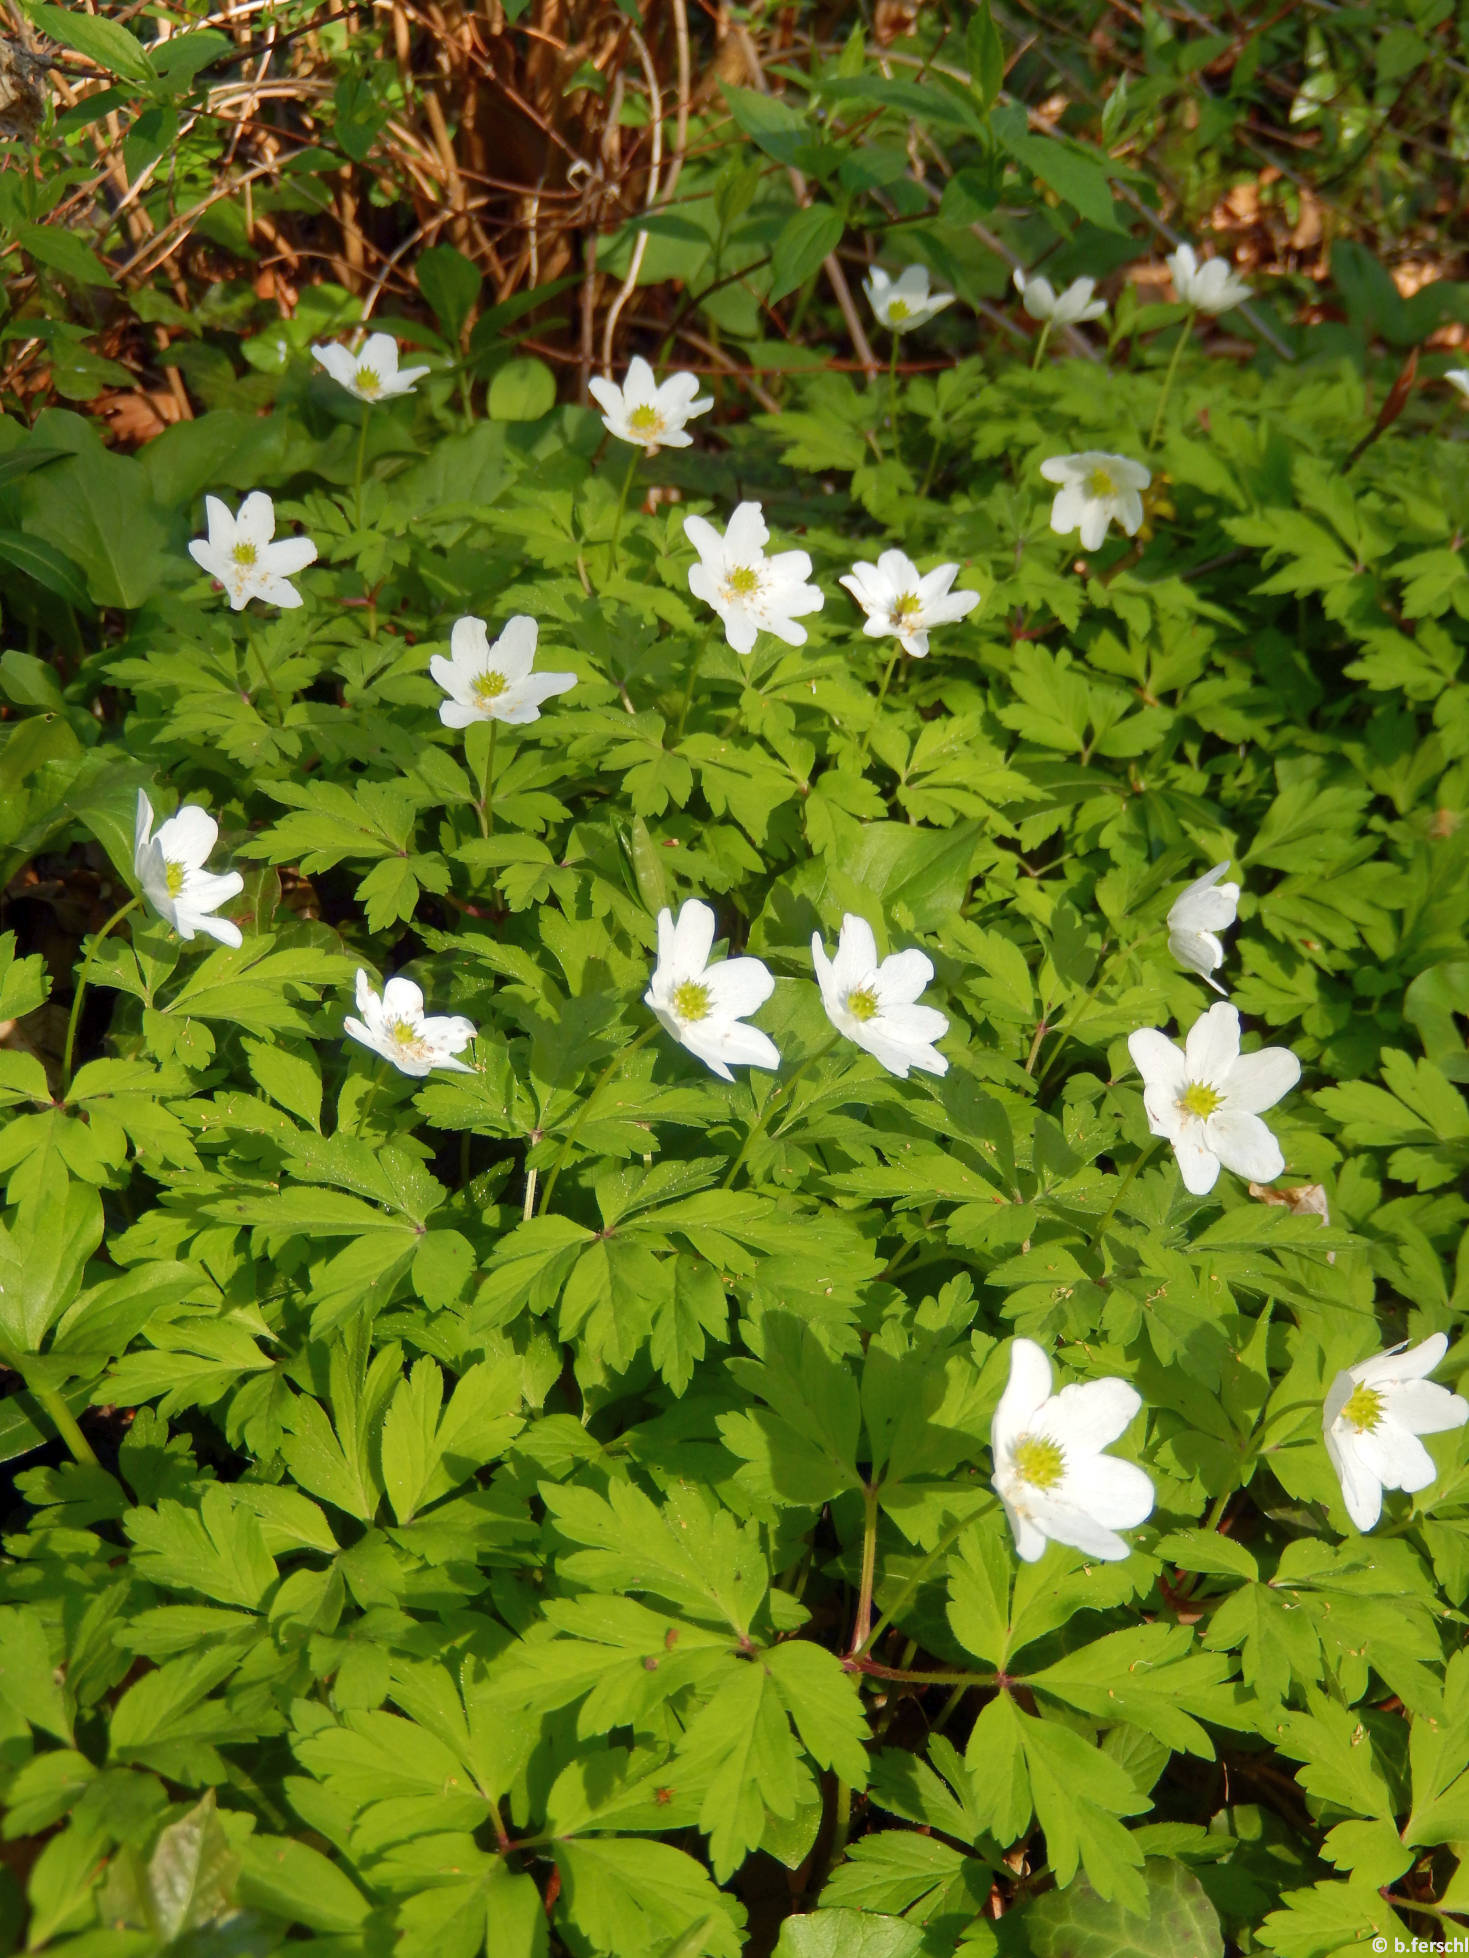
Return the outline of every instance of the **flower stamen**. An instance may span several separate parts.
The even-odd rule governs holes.
[[[477,699],[483,702],[493,700],[505,692],[509,683],[505,675],[494,670],[487,670],[475,676],[471,687]]]
[[[182,893],[186,876],[186,867],[183,862],[172,860],[165,860],[165,886],[169,898],[177,899]]]
[[[1011,1452],[1015,1473],[1025,1482],[1043,1491],[1052,1489],[1061,1481],[1064,1474],[1064,1452],[1057,1443],[1046,1437],[1026,1434],[1017,1440]]]
[[[852,989],[848,994],[845,1005],[852,1017],[860,1022],[868,1022],[876,1016],[879,1010],[879,1002],[874,991],[869,985]]]
[[[1181,1113],[1200,1119],[1205,1119],[1211,1115],[1222,1105],[1224,1097],[1207,1083],[1190,1083],[1178,1099],[1177,1106]]]
[[[675,988],[672,995],[672,1004],[675,1012],[681,1020],[687,1023],[695,1023],[708,1017],[711,1009],[708,987],[693,981],[685,981]]]
[[[747,600],[755,595],[760,587],[760,574],[755,568],[747,566],[736,566],[729,569],[726,577],[725,598]]]
[[[1118,493],[1116,481],[1110,472],[1102,466],[1097,466],[1090,471],[1086,479],[1086,494],[1092,498],[1099,500],[1115,497]]]
[[[242,567],[249,567],[256,564],[258,556],[257,546],[252,542],[241,540],[234,543],[230,554],[233,562]]]
[[[1365,1385],[1358,1384],[1351,1396],[1342,1408],[1340,1417],[1349,1423],[1360,1433],[1373,1433],[1383,1418],[1384,1396]]]

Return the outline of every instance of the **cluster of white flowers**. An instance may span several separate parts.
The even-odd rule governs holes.
[[[1072,1384],[1053,1394],[1051,1365],[1041,1347],[1028,1337],[1011,1341],[1009,1377],[991,1424],[992,1485],[1000,1497],[1021,1559],[1034,1563],[1052,1540],[1104,1561],[1123,1560],[1131,1548],[1118,1532],[1144,1523],[1154,1507],[1154,1485],[1141,1467],[1104,1452],[1123,1435],[1143,1406],[1132,1385],[1116,1376]],[[1339,1372],[1324,1400],[1322,1436],[1352,1524],[1365,1533],[1378,1523],[1384,1489],[1419,1493],[1434,1482],[1438,1469],[1419,1436],[1457,1429],[1469,1421],[1469,1401],[1426,1378],[1447,1353],[1448,1337],[1440,1331],[1406,1352],[1406,1342]]]

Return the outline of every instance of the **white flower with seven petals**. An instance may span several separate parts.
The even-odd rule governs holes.
[[[1152,1134],[1167,1138],[1175,1152],[1185,1187],[1192,1195],[1205,1195],[1214,1187],[1221,1165],[1248,1180],[1267,1183],[1283,1173],[1284,1159],[1275,1136],[1259,1117],[1297,1084],[1301,1064],[1287,1048],[1269,1048],[1241,1055],[1239,1014],[1233,1006],[1220,1001],[1199,1017],[1189,1031],[1183,1051],[1156,1029],[1140,1029],[1129,1036],[1128,1050],[1144,1081],[1144,1105]]]
[[[1012,1340],[1008,1382],[992,1421],[993,1486],[1002,1500],[1021,1560],[1036,1562],[1049,1538],[1096,1558],[1113,1562],[1130,1555],[1130,1547],[1116,1531],[1137,1526],[1150,1515],[1155,1497],[1151,1480],[1140,1467],[1102,1452],[1120,1437],[1142,1406],[1135,1388],[1119,1377],[1070,1384],[1053,1396],[1051,1367],[1042,1349],[1028,1337]]]
[[[723,537],[703,516],[687,515],[682,527],[701,560],[689,568],[688,583],[694,595],[710,605],[724,622],[727,642],[741,656],[752,652],[758,631],[766,630],[789,645],[802,645],[808,632],[794,620],[822,608],[825,599],[820,589],[806,582],[812,569],[809,554],[799,549],[765,556],[769,534],[759,502],[747,501],[736,506]]]
[[[864,292],[880,324],[897,334],[904,334],[925,323],[954,300],[955,294],[930,291],[928,268],[916,264],[908,266],[894,281],[881,267],[873,266],[864,282]]]
[[[1115,519],[1127,536],[1135,535],[1143,521],[1144,510],[1140,492],[1150,486],[1151,474],[1146,465],[1109,452],[1086,451],[1047,459],[1039,465],[1044,479],[1059,486],[1050,511],[1050,528],[1062,536],[1079,529],[1082,548],[1091,551],[1100,548],[1111,521]]]
[[[1182,244],[1165,259],[1178,301],[1196,311],[1218,316],[1251,298],[1251,288],[1235,274],[1229,261],[1221,258],[1199,261],[1191,244]]]
[[[838,581],[852,594],[867,615],[863,630],[866,637],[897,636],[903,651],[916,659],[927,656],[930,630],[963,619],[979,601],[980,594],[972,591],[950,592],[960,565],[946,563],[923,575],[903,551],[892,549],[880,553],[876,564],[860,561]]]
[[[1460,1428],[1469,1418],[1469,1401],[1425,1377],[1441,1363],[1449,1342],[1441,1331],[1405,1352],[1406,1341],[1338,1373],[1326,1397],[1323,1412],[1323,1436],[1351,1521],[1364,1533],[1379,1521],[1384,1488],[1417,1493],[1435,1480],[1437,1466],[1418,1436]]]
[[[672,373],[660,386],[647,360],[638,355],[631,360],[621,388],[609,378],[592,378],[587,386],[603,411],[603,425],[615,438],[642,447],[650,457],[661,447],[690,447],[693,438],[686,431],[686,422],[713,406],[713,396],[699,396],[697,377],[683,372]]]
[[[779,1051],[766,1034],[742,1022],[771,996],[775,982],[762,961],[752,957],[739,957],[709,966],[716,926],[714,910],[698,899],[685,901],[675,922],[671,910],[661,909],[658,919],[658,956],[644,1000],[667,1031],[725,1081],[734,1081],[731,1064],[774,1070],[779,1064]]]
[[[1074,280],[1059,295],[1044,276],[1029,277],[1021,268],[1016,268],[1013,275],[1014,284],[1021,297],[1024,309],[1031,318],[1062,327],[1092,321],[1106,313],[1106,302],[1093,299],[1096,283],[1094,278],[1084,277]]]
[[[543,702],[576,686],[577,675],[567,672],[533,672],[538,636],[537,621],[526,614],[513,616],[491,646],[485,621],[469,615],[456,620],[451,632],[451,658],[433,655],[429,663],[430,675],[448,697],[438,707],[442,725],[460,729],[482,719],[523,726],[538,719]]]
[[[138,789],[135,818],[134,872],[147,903],[187,942],[199,931],[234,949],[242,944],[242,932],[231,922],[211,914],[244,889],[244,879],[238,872],[210,873],[204,867],[218,838],[218,824],[200,805],[186,804],[153,831],[154,811],[145,791]]]
[[[843,916],[835,958],[827,958],[820,933],[812,935],[812,957],[825,1011],[836,1030],[877,1059],[891,1073],[906,1080],[911,1067],[939,1076],[947,1072],[948,1060],[932,1045],[948,1031],[948,1020],[939,1010],[916,1003],[935,974],[928,956],[912,948],[878,961],[876,942],[870,925],[860,915]]]
[[[474,1072],[468,1064],[454,1057],[477,1036],[473,1023],[463,1016],[425,1016],[423,992],[416,984],[400,976],[387,980],[380,997],[372,987],[367,972],[359,968],[356,977],[356,1003],[361,1020],[348,1016],[344,1022],[345,1031],[406,1075],[424,1077],[435,1067],[456,1071]]]
[[[318,547],[305,536],[274,540],[275,518],[273,500],[263,491],[247,494],[235,516],[220,498],[206,495],[207,538],[190,540],[188,550],[194,561],[224,588],[233,610],[242,610],[253,597],[289,610],[304,602],[289,579],[316,560]]]
[[[400,370],[398,346],[392,337],[384,333],[377,333],[370,336],[360,351],[355,355],[343,344],[313,345],[311,350],[315,359],[338,384],[362,402],[371,403],[413,392],[418,380],[430,371],[427,365]]]
[[[1240,888],[1239,884],[1218,882],[1228,868],[1227,859],[1185,888],[1173,904],[1167,918],[1169,951],[1179,964],[1203,977],[1221,995],[1225,989],[1210,975],[1224,960],[1224,948],[1216,933],[1235,924]]]

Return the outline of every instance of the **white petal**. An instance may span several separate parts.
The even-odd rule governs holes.
[[[1183,1053],[1157,1029],[1138,1029],[1128,1037],[1128,1051],[1146,1085],[1175,1100],[1187,1085],[1189,1076]]]
[[[1370,1531],[1377,1524],[1381,1513],[1382,1485],[1358,1452],[1355,1433],[1344,1436],[1338,1433],[1327,1435],[1327,1447],[1340,1481],[1344,1505],[1351,1520],[1360,1532]]]
[[[874,933],[868,921],[858,914],[845,913],[842,920],[833,971],[836,985],[844,994],[873,976],[878,966],[878,952]]]
[[[502,673],[507,680],[513,682],[522,678],[530,672],[536,654],[538,631],[536,620],[528,615],[515,615],[507,623],[487,655],[490,669]]]
[[[1402,1381],[1387,1391],[1387,1413],[1393,1421],[1418,1434],[1446,1432],[1457,1429],[1469,1421],[1469,1404],[1463,1397],[1436,1383],[1421,1379]]]
[[[165,860],[192,866],[201,866],[214,848],[218,835],[218,823],[200,805],[186,804],[159,826],[156,840]]]
[[[741,957],[728,960],[705,971],[703,982],[708,989],[712,1013],[721,1018],[738,1019],[747,1016],[768,1000],[774,989],[774,978],[762,961],[753,957]]]
[[[1405,1342],[1355,1365],[1349,1371],[1354,1381],[1375,1386],[1384,1382],[1403,1381],[1424,1377],[1436,1369],[1448,1349],[1448,1335],[1438,1331],[1413,1348],[1407,1348]]]
[[[884,1009],[900,1005],[912,1005],[933,980],[934,968],[930,958],[915,948],[910,948],[891,955],[877,969],[875,989],[879,1002]]]
[[[750,564],[756,562],[763,554],[769,535],[760,502],[747,501],[739,504],[733,512],[726,530],[723,546],[729,560],[738,564]]]
[[[1225,1003],[1217,1003],[1197,1019],[1186,1037],[1185,1054],[1188,1080],[1212,1084],[1221,1082],[1239,1055],[1240,1022],[1236,1008]]]
[[[1417,1436],[1385,1418],[1375,1430],[1357,1435],[1356,1444],[1361,1463],[1381,1482],[1384,1489],[1399,1489],[1413,1494],[1431,1485],[1436,1478],[1437,1469],[1432,1457]]]
[[[1058,1501],[1043,1492],[1036,1492],[1031,1503],[1034,1520],[1050,1539],[1080,1550],[1085,1556],[1104,1561],[1121,1561],[1130,1554],[1130,1546],[1120,1537],[1097,1521],[1079,1506]]]
[[[1069,1384],[1048,1403],[1040,1418],[1041,1430],[1057,1442],[1069,1459],[1074,1455],[1095,1455],[1122,1435],[1142,1406],[1141,1397],[1131,1385],[1118,1377]]]
[[[668,965],[676,970],[679,979],[701,977],[707,967],[716,932],[716,917],[712,908],[701,900],[690,898],[682,906],[672,930]]]
[[[1277,1047],[1240,1055],[1230,1066],[1222,1084],[1229,1110],[1258,1114],[1273,1106],[1296,1086],[1301,1072],[1300,1062],[1290,1050]]]
[[[1011,1340],[1009,1378],[992,1420],[991,1447],[997,1466],[1007,1460],[1014,1442],[1030,1429],[1037,1415],[1050,1397],[1053,1373],[1047,1356],[1037,1343],[1025,1337],[1016,1337]]]
[[[385,1017],[391,1021],[416,1023],[422,1018],[424,1001],[421,989],[413,982],[403,977],[395,977],[388,980],[383,989],[382,1004]]]
[[[1205,1145],[1218,1159],[1221,1164],[1243,1178],[1262,1183],[1271,1182],[1284,1171],[1284,1158],[1276,1138],[1258,1116],[1222,1108],[1206,1119],[1203,1124]]]
[[[1097,1522],[1114,1529],[1133,1528],[1145,1521],[1154,1508],[1155,1492],[1151,1480],[1142,1468],[1130,1462],[1103,1454],[1086,1463],[1084,1479],[1075,1499]]]
[[[1209,1194],[1216,1183],[1220,1166],[1219,1161],[1205,1145],[1199,1132],[1202,1125],[1195,1122],[1171,1139],[1184,1185],[1190,1194],[1200,1196]]]

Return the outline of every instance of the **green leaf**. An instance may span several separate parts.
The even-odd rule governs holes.
[[[252,1834],[244,1839],[240,1851],[239,1899],[243,1905],[328,1934],[347,1935],[358,1929],[370,1908],[367,1900],[343,1869],[304,1841],[275,1835]]]
[[[1005,70],[1004,49],[1002,39],[992,17],[989,0],[980,0],[966,26],[966,46],[972,83],[986,113],[992,108],[1003,85]]]
[[[556,400],[556,382],[551,369],[538,358],[527,356],[512,359],[496,370],[488,391],[488,411],[493,420],[501,422],[530,422],[539,420],[549,413]]]
[[[233,1852],[217,1815],[214,1792],[210,1790],[185,1815],[162,1831],[146,1869],[152,1924],[165,1943],[172,1943],[188,1931],[204,1927],[223,1914],[232,1902],[241,1862]]]
[[[69,1745],[72,1738],[71,1723],[41,1614],[32,1606],[13,1606],[0,1609],[0,1698],[22,1721],[48,1732]]]
[[[472,261],[452,246],[438,245],[417,254],[416,270],[420,288],[449,340],[457,343],[469,314],[478,299],[482,283],[481,274]]]
[[[72,561],[44,540],[18,531],[6,529],[0,531],[0,559],[79,610],[88,613],[92,608],[92,602],[81,576]]]
[[[842,213],[831,205],[818,202],[796,212],[784,225],[772,248],[770,302],[775,303],[805,283],[839,244],[845,228]]]
[[[138,40],[110,18],[49,4],[40,4],[30,9],[33,25],[63,47],[69,48],[129,81],[147,87],[156,80],[153,68]]]
[[[1035,177],[1053,189],[1085,219],[1103,229],[1116,232],[1121,230],[1110,192],[1105,164],[1059,137],[1029,131],[1025,110],[1017,105],[996,105],[991,112],[991,128],[1000,145]]]
[[[1150,1857],[1142,1869],[1146,1895],[1142,1910],[1126,1909],[1118,1899],[1102,1896],[1084,1876],[1029,1903],[1020,1915],[1029,1948],[1037,1958],[1124,1958],[1224,1958],[1225,1944],[1217,1912],[1198,1879],[1181,1863]]]
[[[896,1917],[837,1907],[786,1918],[773,1958],[919,1958],[925,1949],[922,1928]]]

